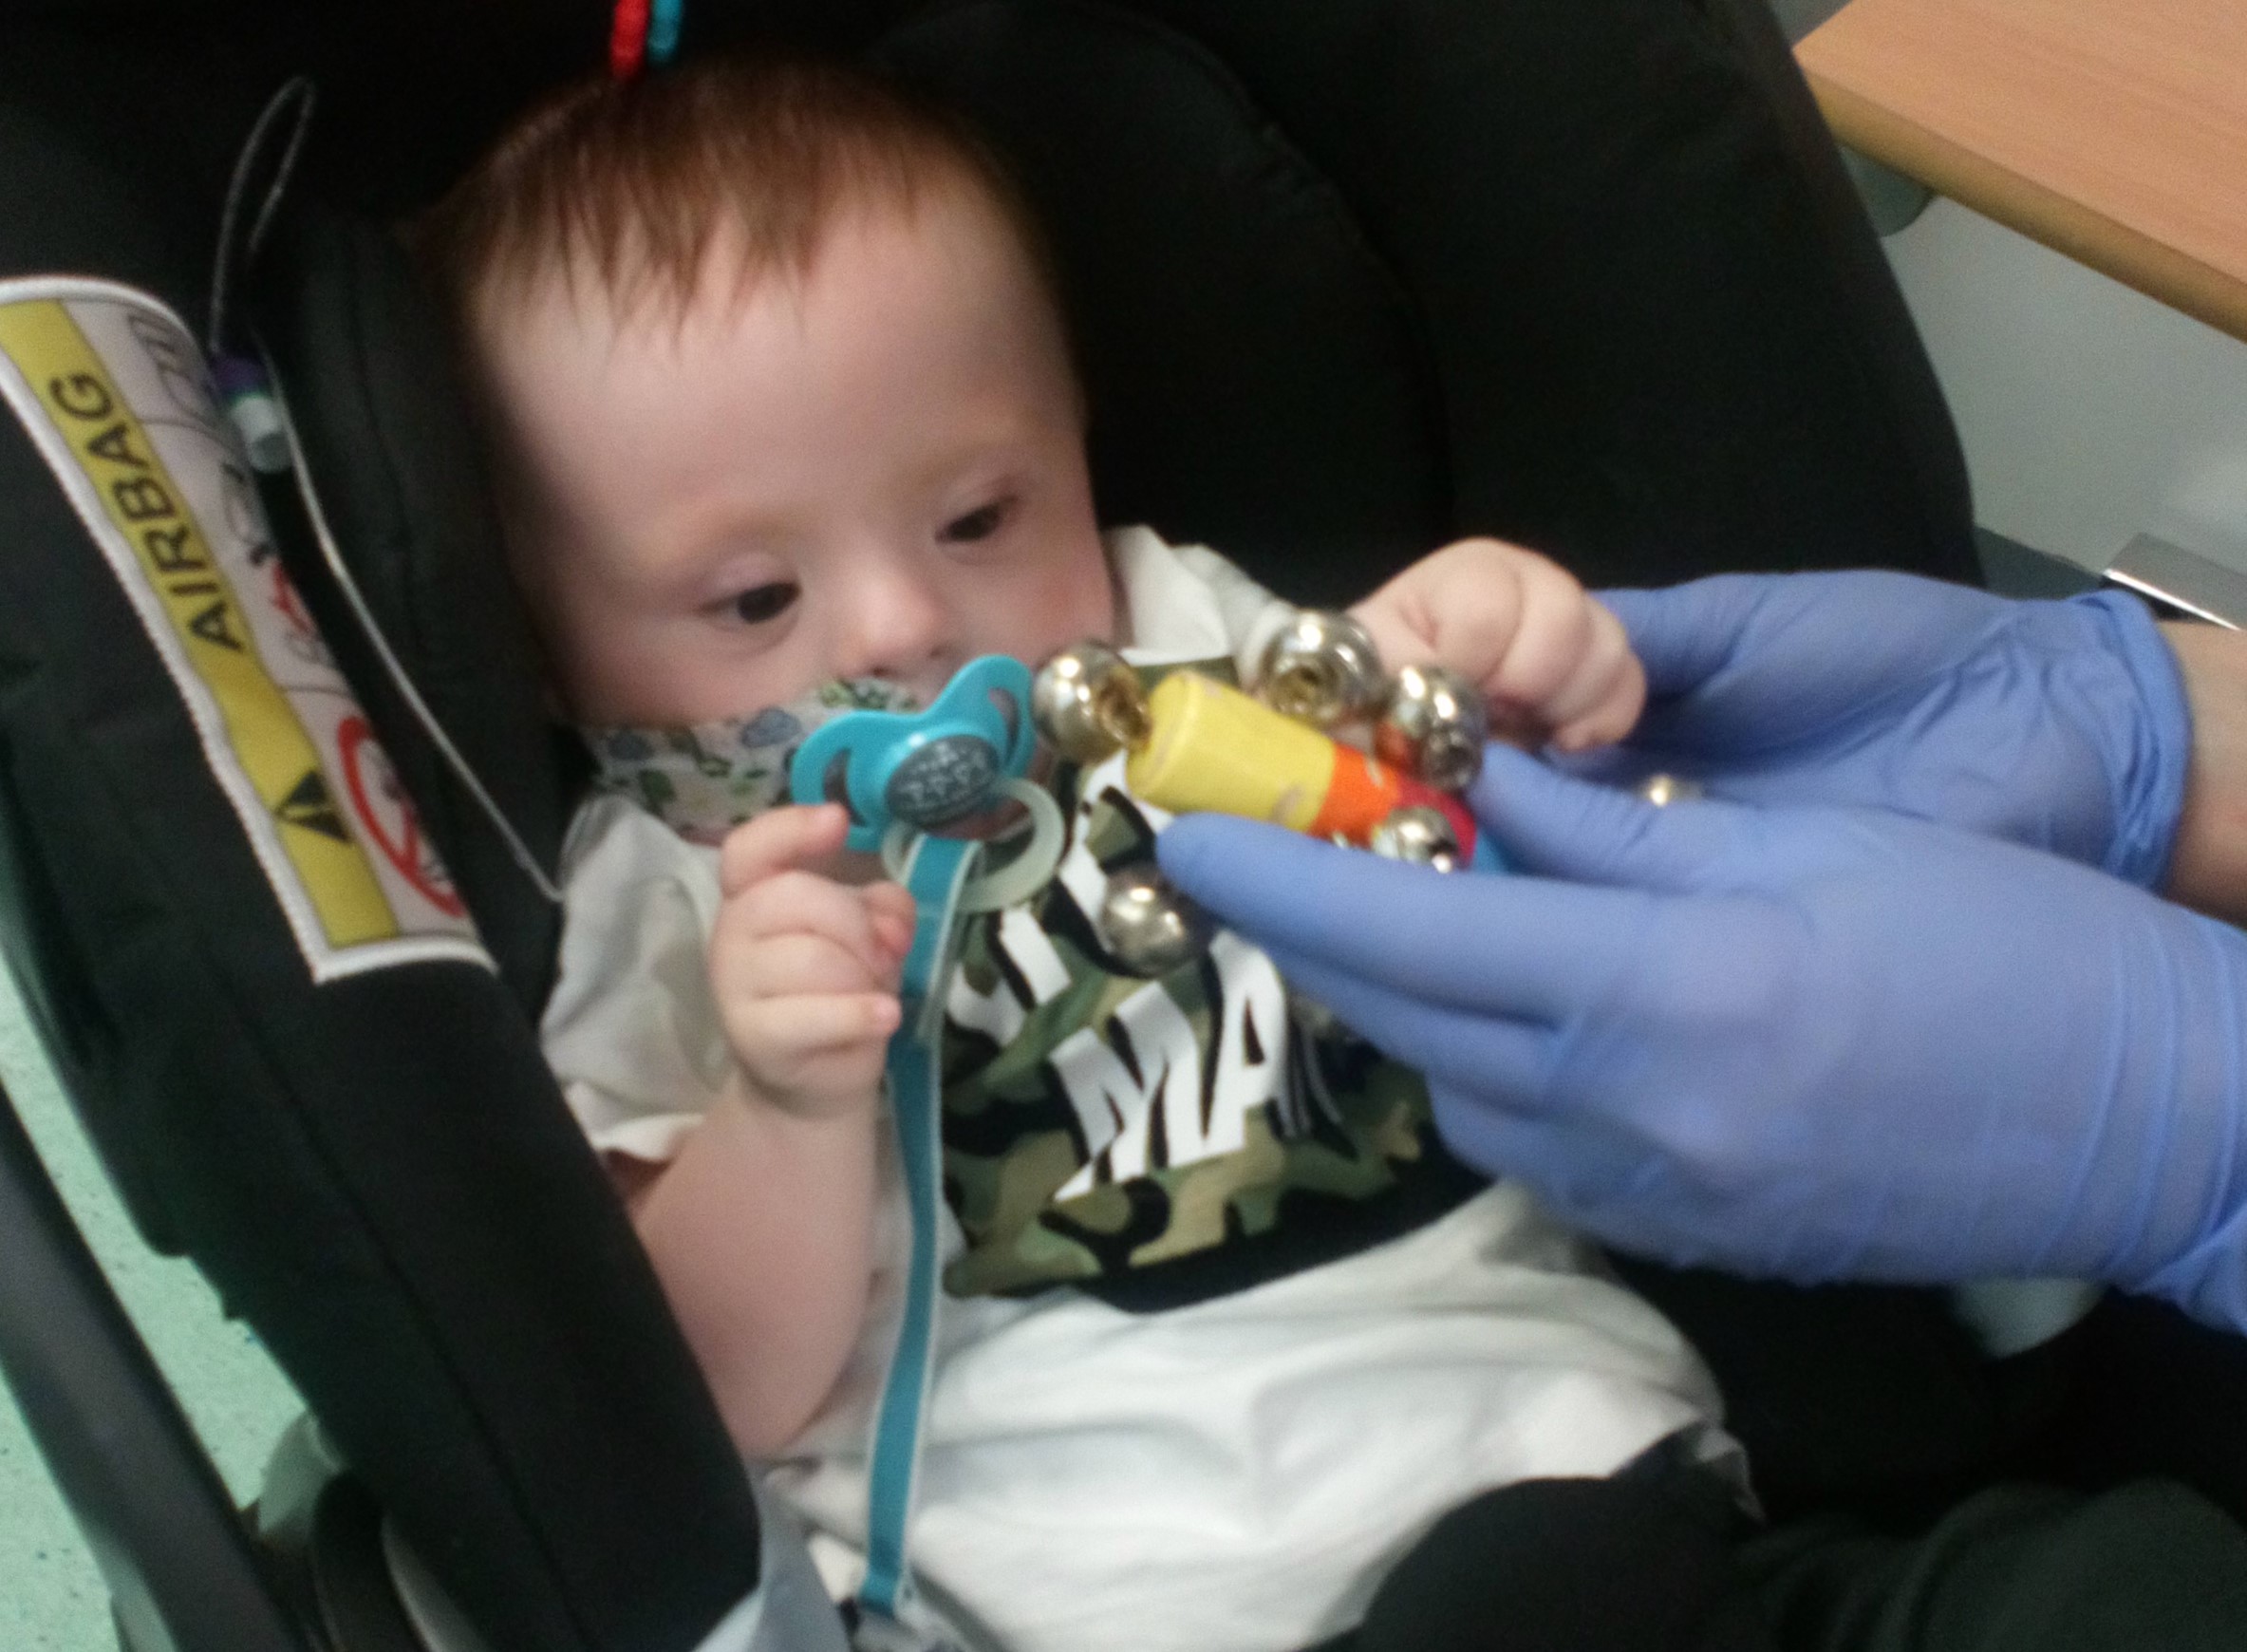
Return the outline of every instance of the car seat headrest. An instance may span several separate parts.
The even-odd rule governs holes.
[[[973,0],[909,20],[881,37],[875,61],[971,115],[1008,159],[1050,233],[1093,411],[1088,446],[1103,521],[1151,524],[1172,539],[1214,544],[1293,600],[1339,607],[1452,532],[1446,414],[1431,342],[1410,295],[1365,235],[1357,214],[1219,57],[1190,36],[1121,7]]]

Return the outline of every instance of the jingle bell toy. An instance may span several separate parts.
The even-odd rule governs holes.
[[[1109,877],[1095,923],[1099,938],[1111,956],[1130,973],[1148,978],[1163,975],[1199,955],[1208,946],[1215,926],[1203,910],[1172,886],[1154,864],[1140,862],[1121,867]]]
[[[1304,610],[1267,642],[1261,665],[1260,685],[1263,700],[1284,716],[1322,728],[1369,716],[1376,707],[1385,686],[1376,647],[1360,623],[1347,614]]]
[[[1705,788],[1695,780],[1666,773],[1657,773],[1647,776],[1633,788],[1639,798],[1658,807],[1666,807],[1675,803],[1698,799],[1705,795]]]
[[[1397,858],[1449,870],[1474,858],[1476,823],[1453,794],[1478,772],[1486,722],[1480,696],[1469,683],[1439,666],[1414,666],[1388,678],[1366,630],[1347,615],[1306,611],[1277,634],[1266,648],[1259,677],[1260,700],[1190,670],[1173,670],[1143,694],[1136,672],[1109,648],[1090,643],[1056,654],[1038,673],[1030,701],[1039,732],[1069,760],[1087,764],[1126,750],[1126,779],[1135,796],[1170,812],[1212,811],[1259,818]],[[1373,722],[1376,753],[1369,754],[1328,737],[1324,726]]]
[[[1135,670],[1114,650],[1098,643],[1086,642],[1054,655],[1035,676],[1031,696],[1031,714],[1037,729],[1063,759],[1081,764],[1097,763],[1122,747],[1142,744],[1149,735],[1144,698]]]
[[[1427,783],[1444,791],[1463,791],[1480,773],[1483,747],[1489,736],[1489,722],[1480,693],[1458,674],[1439,666],[1418,665],[1401,667],[1391,684],[1374,731],[1374,749],[1383,760],[1411,771]]]
[[[1152,733],[1127,759],[1126,779],[1134,794],[1172,813],[1204,810],[1247,816],[1359,847],[1370,847],[1375,831],[1395,810],[1415,805],[1452,815],[1461,842],[1471,842],[1474,826],[1463,807],[1403,771],[1333,739],[1208,677],[1181,670],[1165,678],[1146,700]]]
[[[1458,836],[1448,816],[1435,809],[1408,805],[1395,811],[1372,833],[1368,846],[1375,854],[1408,863],[1427,865],[1446,873],[1456,869],[1461,849]]]

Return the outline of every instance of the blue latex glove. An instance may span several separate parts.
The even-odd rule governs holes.
[[[1270,826],[1209,816],[1180,819],[1159,838],[1160,862],[1179,886],[1271,952],[1285,975],[1387,1052],[1427,1072],[1442,1134],[1467,1161],[1529,1182],[1564,1218],[1630,1250],[1807,1282],[1847,1277],[1930,1283],[2009,1273],[2088,1277],[2166,1296],[2217,1323],[2247,1326],[2247,935],[2069,860],[1881,811],[1686,802],[1661,810],[1495,746],[1470,800],[1521,875],[1442,874],[1334,848]]]
[[[1841,803],[1882,807],[2050,850],[2153,889],[2163,882],[2182,800],[2192,731],[2177,664],[2144,605],[2117,591],[2055,602],[2021,602],[1898,573],[1868,573],[1715,577],[1667,590],[1602,591],[1649,670],[1651,707],[1626,745],[1574,764],[1577,773],[1621,782],[1661,770],[1702,780],[1711,796],[1745,801]]]

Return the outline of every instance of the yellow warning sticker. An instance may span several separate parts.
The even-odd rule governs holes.
[[[105,283],[60,279],[0,283],[0,394],[13,406],[125,589],[189,706],[213,770],[231,798],[317,979],[440,955],[491,962],[345,681],[320,639],[276,555],[238,438],[216,404],[192,334],[148,295]]]

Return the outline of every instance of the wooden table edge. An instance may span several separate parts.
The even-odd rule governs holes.
[[[1934,132],[1806,66],[1805,74],[1835,137],[1872,159],[2062,253],[2236,338],[2247,341],[2247,284]]]

